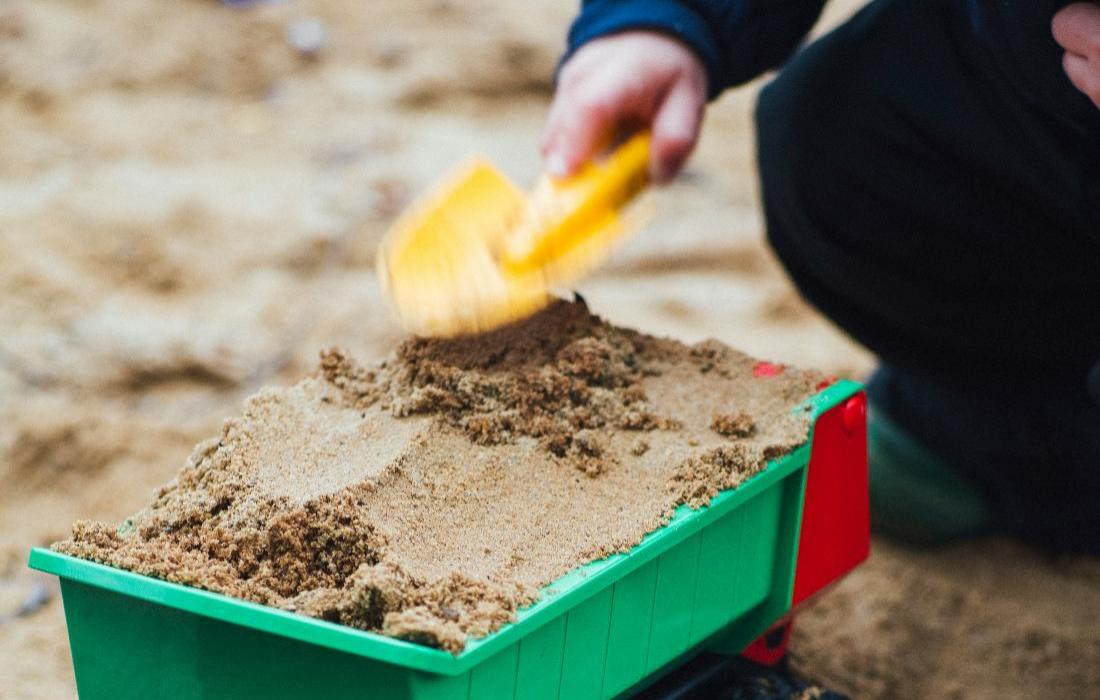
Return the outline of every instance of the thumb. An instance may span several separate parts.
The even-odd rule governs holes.
[[[657,183],[666,182],[678,173],[693,149],[698,137],[705,101],[705,97],[701,87],[686,79],[681,79],[675,83],[659,107],[652,124],[652,135],[650,163],[650,176]]]

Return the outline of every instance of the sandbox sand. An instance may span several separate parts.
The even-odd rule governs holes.
[[[584,303],[561,301],[525,322],[476,338],[453,340],[410,339],[383,362],[364,367],[337,348],[322,353],[319,371],[288,389],[267,389],[248,400],[243,416],[227,421],[220,436],[199,444],[177,479],[161,490],[152,504],[116,528],[98,522],[77,522],[72,539],[54,545],[61,552],[457,652],[469,635],[484,635],[509,620],[518,607],[537,598],[539,588],[579,565],[631,547],[666,520],[679,504],[703,505],[720,490],[734,487],[807,439],[809,413],[794,410],[823,379],[816,373],[786,368],[776,376],[754,376],[754,360],[715,341],[688,345],[611,326],[590,313]]]

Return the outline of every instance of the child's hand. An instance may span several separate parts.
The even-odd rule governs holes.
[[[667,35],[649,31],[630,31],[593,40],[580,48],[562,67],[555,96],[544,133],[542,150],[550,174],[560,177],[573,173],[619,132],[649,127],[652,133],[650,164],[650,177],[658,182],[666,181],[678,172],[695,145],[706,100],[707,80],[705,69],[694,53],[679,41]]]
[[[1053,19],[1052,28],[1054,38],[1066,51],[1063,60],[1063,65],[1066,73],[1073,84],[1100,108],[1100,5],[1089,2],[1080,2],[1068,6],[1059,11]]]

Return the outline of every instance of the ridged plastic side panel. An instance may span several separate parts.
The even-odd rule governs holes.
[[[602,686],[603,696],[607,697],[628,687],[644,676],[654,613],[654,604],[659,560],[648,563],[620,580],[613,588],[608,647],[610,651],[606,656]]]
[[[197,615],[87,585],[62,579],[62,592],[79,695],[82,700],[170,698],[202,698],[206,700],[252,697],[285,698],[323,697],[337,699],[401,700],[412,697],[466,697],[466,678],[432,676],[435,693],[412,695],[408,669]],[[442,679],[452,684],[449,689],[443,688]]]
[[[566,618],[559,617],[523,639],[516,645],[519,649],[519,660],[515,685],[517,696],[535,699],[559,697],[566,625]]]
[[[777,582],[777,555],[786,549],[777,541],[784,533],[780,520],[797,517],[796,500],[790,495],[797,490],[802,473],[795,473],[670,549],[473,670],[469,698],[565,698],[578,700],[616,697],[726,628],[738,628],[739,620],[756,627],[760,622],[746,620],[746,615],[772,598],[789,600],[789,578]],[[754,627],[741,631],[747,636],[760,632]]]
[[[608,647],[611,608],[613,597],[613,587],[601,592],[567,613],[565,643],[559,697],[598,700],[601,696],[601,680]]]
[[[542,683],[532,683],[530,678],[520,677],[514,698],[543,697],[579,699],[611,698],[636,685],[638,681],[668,664],[766,600],[772,590],[779,518],[783,516],[783,485],[778,483],[698,533],[675,545],[656,559],[636,570],[564,615],[561,655],[543,659]],[[522,660],[530,643],[530,636],[519,643],[519,655]],[[476,684],[471,698],[509,697],[505,695],[479,694]],[[498,689],[507,685],[502,679],[497,685]]]
[[[776,581],[777,552],[785,550],[776,539],[782,536],[781,519],[795,517],[790,492],[802,475],[796,473],[742,505],[546,625],[472,669],[469,699],[532,698],[583,700],[615,697],[730,625],[736,628],[739,620],[774,595],[789,598],[789,580]],[[464,697],[459,688],[453,698]]]

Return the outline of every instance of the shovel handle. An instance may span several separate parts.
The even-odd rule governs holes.
[[[579,181],[589,177],[595,183],[594,188],[604,200],[605,206],[614,210],[620,209],[642,191],[648,183],[648,169],[651,139],[648,130],[637,133],[622,144],[601,162],[589,163],[576,177]]]
[[[566,251],[576,246],[624,207],[648,185],[648,167],[650,148],[650,136],[647,130],[631,137],[602,160],[588,163],[574,176],[557,180],[545,175],[531,194],[526,216],[505,244],[502,262],[512,270],[528,270],[544,266]]]

